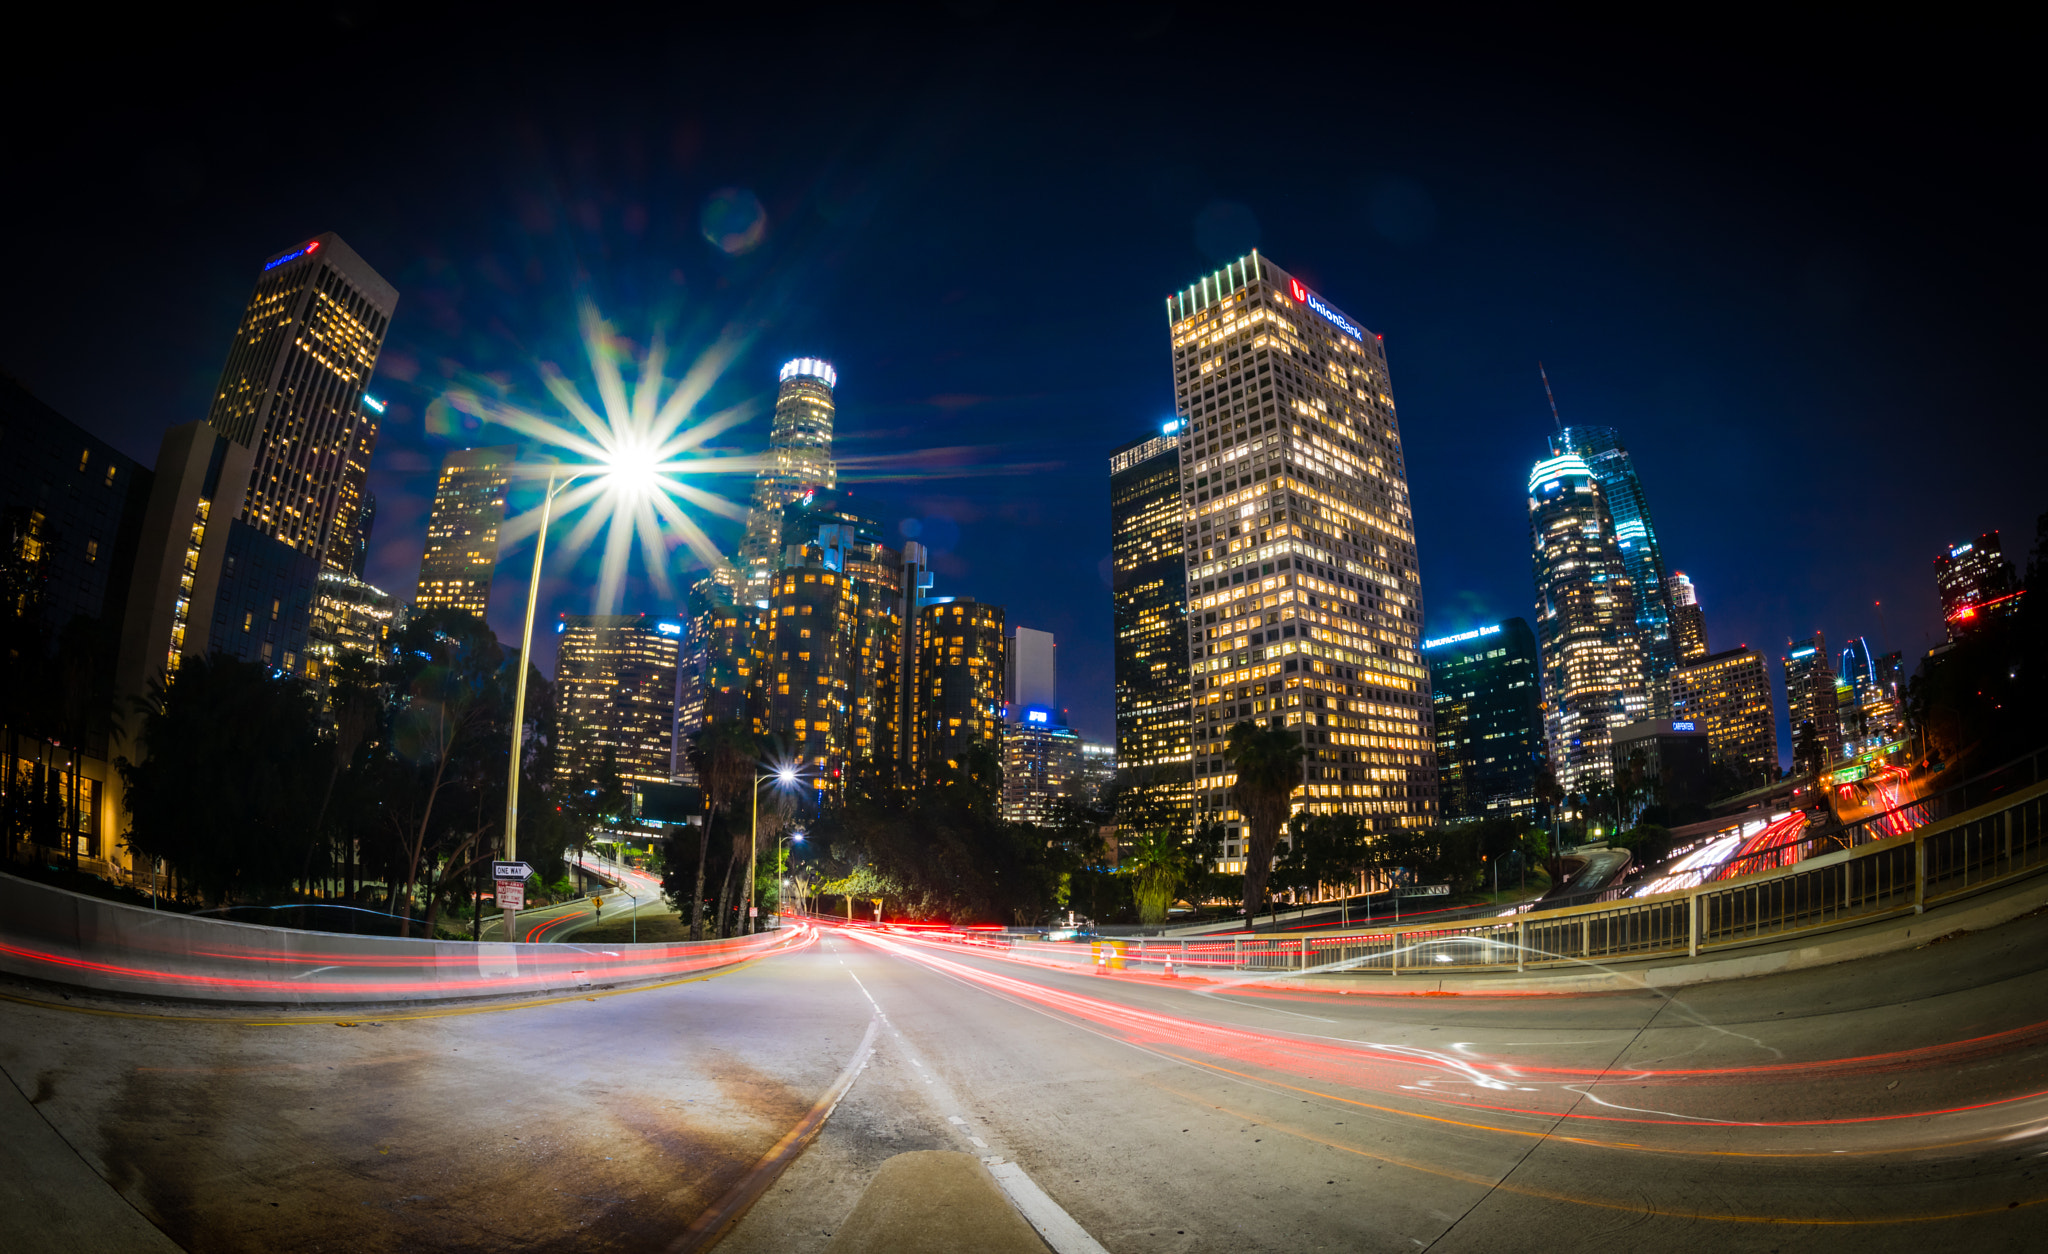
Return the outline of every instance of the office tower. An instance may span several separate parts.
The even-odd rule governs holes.
[[[1677,664],[1684,665],[1707,657],[1709,650],[1703,608],[1699,605],[1694,584],[1683,572],[1677,572],[1667,580],[1667,593],[1672,615],[1672,636]]]
[[[1056,710],[1056,643],[1053,633],[1017,626],[1009,630],[1005,651],[1007,701],[1017,712],[1018,719],[1026,708],[1035,707],[1049,711]]]
[[[1018,718],[1005,724],[1003,732],[1002,817],[1011,822],[1051,826],[1060,820],[1060,801],[1073,796],[1080,762],[1080,737],[1060,721],[1056,713],[1040,706],[1023,706]]]
[[[56,412],[12,378],[0,374],[0,589],[7,681],[0,685],[0,812],[24,817],[30,805],[56,803],[45,815],[53,825],[44,853],[76,854],[83,866],[121,859],[121,846],[108,838],[122,830],[124,789],[115,759],[136,756],[128,745],[111,739],[95,715],[113,696],[120,641],[154,474]],[[25,831],[10,827],[9,848]]]
[[[831,459],[836,372],[829,363],[813,358],[798,358],[782,366],[767,456],[756,478],[738,566],[746,587],[745,601],[763,597],[781,556],[783,510],[810,489],[836,487],[836,469]]]
[[[207,420],[221,436],[254,449],[254,462],[240,501],[231,500],[235,520],[312,558],[316,567],[346,573],[352,555],[346,542],[356,527],[380,417],[364,397],[399,293],[334,233],[326,233],[271,258],[263,266],[234,337]]]
[[[1116,448],[1109,457],[1116,742],[1114,757],[1125,767],[1144,768],[1138,809],[1175,815],[1178,827],[1192,828],[1189,647],[1186,636],[1188,575],[1182,525],[1186,516],[1179,459],[1181,420],[1175,419],[1161,434],[1145,436]]]
[[[826,567],[816,546],[807,546],[800,560],[785,563],[771,585],[768,636],[769,686],[766,701],[770,734],[777,747],[769,752],[800,767],[815,791],[835,790],[843,779],[851,756],[850,687],[859,663],[857,639],[859,608],[854,583],[837,569]]]
[[[373,662],[382,661],[391,631],[399,625],[401,606],[396,597],[354,576],[322,570],[318,577],[307,642],[308,662],[304,670],[308,678],[326,679],[337,662],[352,656]]]
[[[913,731],[908,738],[911,755],[908,774],[918,787],[931,787],[968,767],[970,748],[984,746],[1000,757],[1004,674],[1004,608],[982,604],[968,598],[926,599],[915,611],[918,623]]]
[[[1979,536],[1975,542],[1954,546],[1933,561],[1949,641],[1953,641],[1980,624],[2015,612],[2024,591],[2016,588],[2013,565],[2003,557],[1999,532],[1993,531]]]
[[[375,495],[365,490],[352,528],[347,538],[348,550],[347,575],[358,580],[364,579],[367,566],[367,557],[375,522],[377,503]]]
[[[1850,640],[1840,653],[1837,677],[1837,702],[1841,725],[1844,757],[1883,747],[1903,731],[1897,691],[1898,654],[1877,655],[1864,636]]]
[[[1551,439],[1553,455],[1577,454],[1599,483],[1604,504],[1613,524],[1615,539],[1634,593],[1637,643],[1645,669],[1644,687],[1655,699],[1663,677],[1678,661],[1664,562],[1644,490],[1632,460],[1614,428],[1600,426],[1567,426]]]
[[[1562,790],[1573,795],[1609,778],[1608,744],[1611,730],[1637,722],[1650,712],[1651,703],[1639,644],[1633,587],[1600,482],[1578,454],[1561,454],[1536,462],[1528,482],[1536,605],[1550,761]]]
[[[1114,781],[1118,768],[1116,748],[1113,744],[1083,740],[1079,747],[1076,769],[1072,784],[1073,793],[1077,800],[1091,803],[1097,801]]]
[[[485,617],[498,551],[499,533],[505,516],[506,498],[516,448],[504,446],[450,451],[443,460],[430,515],[426,545],[417,582],[414,607],[419,610],[447,608]]]
[[[1225,824],[1225,858],[1242,858],[1242,822],[1224,752],[1231,725],[1248,718],[1295,730],[1309,750],[1297,803],[1316,812],[1360,812],[1377,829],[1430,826],[1436,817],[1435,753],[1426,675],[1418,650],[1422,602],[1405,468],[1382,343],[1314,291],[1254,252],[1166,298],[1181,441],[1180,465],[1187,575],[1197,821]]]
[[[1538,653],[1534,633],[1526,621],[1518,617],[1422,643],[1430,671],[1438,774],[1443,816],[1447,819],[1510,818],[1524,822],[1537,818],[1536,780],[1547,756],[1541,708]]]
[[[1711,737],[1692,720],[1648,719],[1614,730],[1608,750],[1610,777],[1614,782],[1613,809],[1607,816],[1596,812],[1588,816],[1595,821],[1612,816],[1619,831],[1635,827],[1651,807],[1663,807],[1666,824],[1685,810],[1705,805],[1711,798]]]
[[[639,614],[594,616],[562,616],[556,627],[561,639],[556,668],[556,779],[558,791],[585,790],[598,786],[608,765],[623,783],[670,783],[676,665],[683,624]]]
[[[0,373],[0,525],[11,577],[5,591],[11,601],[0,612],[20,619],[46,654],[75,619],[91,619],[109,642],[117,639],[125,612],[144,514],[154,477],[151,471],[41,402],[15,379]],[[96,664],[112,669],[113,647],[95,650]]]
[[[1186,636],[1188,575],[1183,527],[1190,513],[1184,500],[1180,447],[1184,420],[1176,418],[1159,434],[1136,439],[1115,449],[1109,458],[1116,737],[1114,764],[1128,771],[1122,808],[1125,826],[1166,819],[1178,829],[1192,832],[1195,817],[1191,730],[1190,647]],[[1107,779],[1092,790],[1097,796],[1107,787]]]
[[[1669,677],[1673,722],[1693,722],[1708,736],[1711,761],[1722,769],[1720,790],[1728,795],[1770,783],[1778,777],[1779,754],[1774,704],[1764,656],[1744,645],[1680,666]]]
[[[1805,641],[1791,642],[1787,655],[1782,660],[1787,696],[1789,720],[1796,755],[1803,724],[1810,722],[1822,750],[1821,766],[1841,758],[1841,739],[1834,673],[1824,635],[1817,632]]]

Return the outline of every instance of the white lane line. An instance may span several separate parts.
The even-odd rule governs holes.
[[[961,1117],[957,1115],[947,1116],[948,1122],[956,1125],[960,1125],[964,1126],[966,1121]]]
[[[997,1163],[987,1166],[992,1176],[1017,1209],[1057,1254],[1108,1254],[1107,1250],[1091,1236],[1055,1202],[1015,1163]]]
[[[979,1149],[985,1150],[989,1148],[987,1143],[980,1137],[970,1135],[967,1139]]]

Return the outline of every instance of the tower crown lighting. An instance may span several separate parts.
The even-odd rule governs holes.
[[[786,382],[794,377],[803,376],[813,377],[822,381],[827,388],[836,388],[836,371],[829,362],[816,358],[805,357],[790,360],[779,371],[778,382]]]

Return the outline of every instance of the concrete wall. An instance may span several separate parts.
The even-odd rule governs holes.
[[[801,942],[806,932],[774,932],[735,940],[638,945],[498,944],[336,935],[205,919],[118,904],[0,875],[0,972],[105,992],[230,1003],[301,1005],[406,1002],[574,990],[585,987],[678,978]]]

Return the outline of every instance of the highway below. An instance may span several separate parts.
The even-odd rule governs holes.
[[[60,996],[42,985],[1,989],[0,1249],[148,1248],[50,1239],[55,1194],[74,1233],[144,1218],[184,1250],[687,1250],[825,1250],[884,1163],[913,1150],[955,1151],[1022,1175],[1107,1251],[1286,1250],[2039,1250],[2048,1182],[2048,914],[1856,963],[1658,994],[1493,997],[1283,993],[1209,982],[1048,970],[898,934],[825,929],[808,946],[686,981],[522,1004],[278,1015]]]

